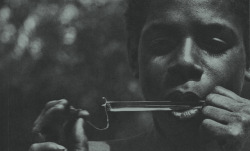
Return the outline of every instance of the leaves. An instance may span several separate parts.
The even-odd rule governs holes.
[[[127,63],[126,52],[125,26],[123,20],[123,14],[125,7],[124,1],[120,0],[73,0],[69,1],[53,0],[43,0],[37,1],[25,0],[21,1],[13,0],[7,0],[0,8],[0,76],[1,81],[0,90],[3,101],[6,107],[3,111],[8,113],[8,118],[3,121],[10,124],[4,127],[10,130],[7,134],[10,140],[14,144],[10,146],[11,150],[27,150],[32,138],[30,133],[30,129],[34,120],[41,110],[46,102],[57,99],[66,98],[75,106],[88,109],[93,116],[93,120],[100,124],[105,124],[98,103],[103,95],[109,99],[120,100],[141,99],[138,83],[133,78]],[[101,139],[107,136],[108,132],[100,135],[90,128],[89,132],[90,138],[94,138]],[[116,128],[109,130],[115,133]]]

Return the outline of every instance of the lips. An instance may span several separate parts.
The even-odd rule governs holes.
[[[171,93],[166,96],[165,99],[168,100],[175,102],[186,102],[187,104],[190,103],[190,104],[199,103],[199,102],[201,99],[198,95],[193,92],[186,92],[184,93],[180,91],[175,91]]]
[[[168,100],[178,103],[178,102],[182,102],[186,104],[191,104],[189,105],[193,106],[193,107],[187,110],[177,111],[173,111],[171,112],[173,116],[181,120],[185,120],[190,119],[197,116],[200,112],[200,108],[199,108],[196,106],[198,105],[201,100],[201,98],[196,94],[192,92],[186,92],[184,93],[180,91],[174,91],[166,96],[165,99]]]

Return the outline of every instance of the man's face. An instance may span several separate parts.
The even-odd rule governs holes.
[[[175,96],[186,94],[191,91],[185,100],[191,99],[195,94],[203,99],[212,91],[215,86],[221,86],[240,94],[244,80],[244,76],[246,65],[245,50],[243,42],[243,33],[240,22],[230,9],[228,0],[155,0],[151,2],[146,22],[143,27],[139,44],[139,76],[143,91],[146,100],[167,100],[176,101]]]

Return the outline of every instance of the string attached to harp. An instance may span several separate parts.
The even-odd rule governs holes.
[[[102,98],[105,100],[104,104],[100,105],[104,107],[104,111],[106,116],[106,126],[102,128],[98,127],[90,121],[88,120],[86,120],[87,123],[97,130],[104,131],[102,130],[107,130],[109,127],[110,126],[108,113],[107,108],[107,101],[105,97]],[[72,114],[77,114],[77,112],[81,111],[78,109],[76,109],[72,107],[72,108],[69,109],[74,113]]]
[[[106,117],[106,126],[102,128],[96,126],[91,122],[87,120],[86,122],[94,128],[98,130],[106,130],[109,128],[110,124],[108,113],[109,112],[129,112],[148,111],[178,111],[185,110],[193,108],[201,109],[205,104],[205,101],[202,100],[198,102],[183,102],[163,101],[106,101],[108,100],[104,97],[102,98],[105,102],[100,106],[103,106]]]

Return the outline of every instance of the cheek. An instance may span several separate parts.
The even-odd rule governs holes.
[[[166,58],[158,57],[154,58],[150,58],[150,57],[145,56],[141,58],[143,59],[139,59],[140,69],[139,74],[140,72],[140,82],[146,99],[160,100],[160,96],[162,95],[162,81],[164,78],[164,74],[166,71],[164,64],[165,64]]]
[[[237,93],[241,91],[244,80],[245,64],[245,58],[244,51],[241,50],[240,53],[235,53],[238,51],[231,51],[231,53],[229,53],[221,57],[216,58],[216,57],[208,59],[210,61],[207,61],[204,65],[206,69],[206,75],[208,79],[214,83],[214,85],[219,85]]]

